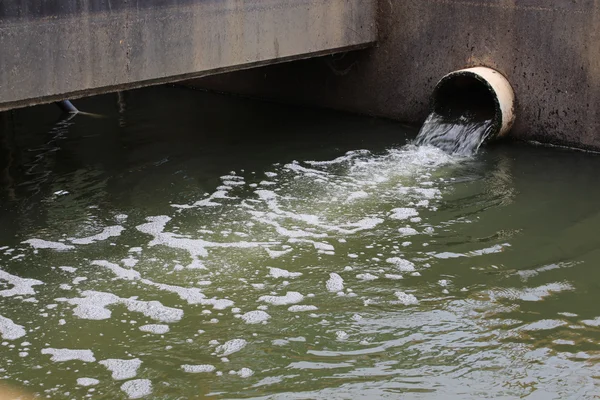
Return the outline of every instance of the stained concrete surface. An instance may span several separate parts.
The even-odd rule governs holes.
[[[298,59],[369,46],[376,40],[376,0],[133,0],[49,0],[45,1],[3,0],[0,4],[0,111],[40,103],[192,78],[209,74]]]
[[[600,0],[380,0],[378,14],[379,39],[377,48],[344,55],[297,62],[238,73],[216,76],[189,84],[193,86],[311,105],[315,105],[391,118],[410,123],[422,123],[428,112],[429,96],[437,81],[448,72],[465,67],[482,65],[494,68],[506,75],[514,87],[517,98],[517,119],[511,133],[512,138],[564,145],[600,151]]]

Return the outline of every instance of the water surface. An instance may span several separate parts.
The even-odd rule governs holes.
[[[219,96],[177,88],[162,87],[82,100],[76,105],[101,117],[81,115],[61,123],[53,106],[18,111],[2,117],[0,217],[0,374],[5,382],[48,398],[303,398],[422,398],[426,399],[535,398],[593,398],[598,394],[600,323],[600,262],[598,156],[515,144],[488,146],[472,157],[451,156],[435,148],[409,145],[417,130],[391,122]]]

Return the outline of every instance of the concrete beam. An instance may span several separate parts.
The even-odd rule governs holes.
[[[0,5],[0,111],[47,102],[193,78],[213,74],[366,47],[376,41],[376,0],[111,0],[47,0],[40,2],[25,0],[1,0]]]

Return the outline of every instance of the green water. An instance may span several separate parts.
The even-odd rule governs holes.
[[[3,382],[43,397],[61,399],[109,399],[141,397],[163,399],[214,398],[336,399],[367,398],[478,399],[482,398],[577,399],[598,397],[600,325],[600,235],[600,188],[597,184],[600,158],[595,155],[514,144],[487,146],[472,158],[451,157],[434,148],[406,145],[418,131],[392,122],[218,96],[183,89],[164,87],[81,100],[77,106],[102,117],[82,115],[61,123],[52,105],[3,115],[0,154],[0,333],[0,372]]]

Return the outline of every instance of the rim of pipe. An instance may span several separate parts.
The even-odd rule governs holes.
[[[489,138],[505,136],[513,126],[515,119],[515,97],[513,88],[507,78],[499,72],[491,68],[479,66],[454,71],[442,77],[435,87],[432,97],[432,109],[436,109],[440,100],[440,93],[447,89],[448,85],[460,78],[472,79],[477,82],[481,83],[486,90],[491,95],[490,100],[494,103],[493,130]]]

